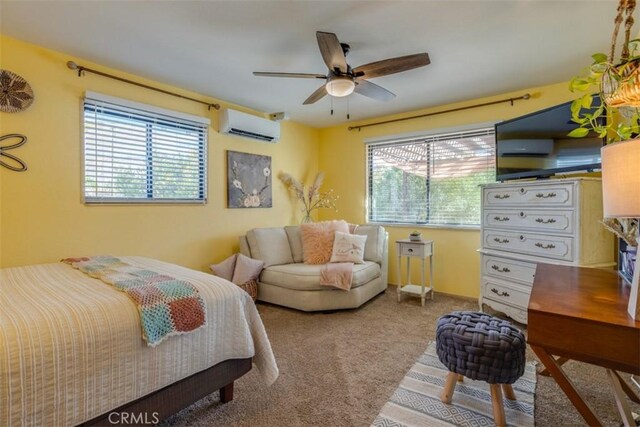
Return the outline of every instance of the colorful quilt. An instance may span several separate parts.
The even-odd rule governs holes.
[[[191,283],[152,271],[139,268],[123,262],[118,258],[110,256],[98,256],[94,257],[70,258],[61,260],[91,277],[101,280],[106,283],[127,294],[136,305],[139,311],[143,337],[149,346],[154,347],[168,337],[194,331],[206,324],[204,300],[200,296],[198,291]]]

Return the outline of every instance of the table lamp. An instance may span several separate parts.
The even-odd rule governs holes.
[[[640,138],[606,145],[602,149],[602,173],[604,218],[640,218]],[[636,253],[636,259],[628,308],[628,312],[634,320],[640,318],[640,301],[639,286],[640,264],[640,249]],[[640,236],[637,241],[640,242]]]

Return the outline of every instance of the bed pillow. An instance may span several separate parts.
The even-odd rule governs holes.
[[[330,261],[333,249],[333,245],[336,231],[347,233],[349,232],[348,224],[342,220],[337,221],[330,221],[317,223],[303,224],[300,227],[302,237],[303,255],[304,264],[325,264]]]
[[[225,279],[229,281],[232,281],[233,276],[236,264],[236,261],[238,254],[234,254],[220,263],[210,265],[210,268],[214,275]]]
[[[359,264],[364,264],[364,253],[367,237],[366,235],[355,235],[336,231],[333,247],[332,255],[330,261],[331,263],[344,262],[351,262]]]
[[[264,265],[263,261],[250,258],[242,254],[238,254],[233,275],[232,282],[237,285],[243,285],[252,280],[257,280],[262,270]]]

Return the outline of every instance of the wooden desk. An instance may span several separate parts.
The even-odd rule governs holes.
[[[621,416],[629,423],[630,412],[622,395],[623,391],[633,400],[640,403],[640,397],[621,380],[616,370],[640,375],[640,321],[635,321],[626,313],[630,289],[614,270],[608,270],[552,265],[540,263],[537,267],[528,308],[528,342],[541,361],[589,425],[601,425],[600,421],[562,370],[561,365],[565,360],[576,360],[607,368]]]

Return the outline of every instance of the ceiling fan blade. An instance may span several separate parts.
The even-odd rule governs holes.
[[[291,73],[269,72],[253,72],[254,76],[277,77],[302,78],[308,78],[327,79],[326,75],[319,74],[299,73]]]
[[[313,104],[328,94],[326,90],[326,86],[322,84],[322,86],[312,93],[303,103],[303,105]]]
[[[380,86],[370,82],[366,80],[356,80],[356,86],[354,91],[362,95],[376,100],[383,101],[388,101],[395,98],[395,94],[385,89]]]
[[[363,77],[368,79],[392,74],[409,70],[430,64],[429,54],[425,53],[421,53],[400,57],[392,58],[371,63],[357,67],[353,71],[356,77]]]
[[[332,33],[317,31],[316,34],[318,45],[324,61],[327,66],[331,71],[335,71],[337,69],[342,73],[347,73],[347,65],[345,56],[341,45],[336,35]]]

